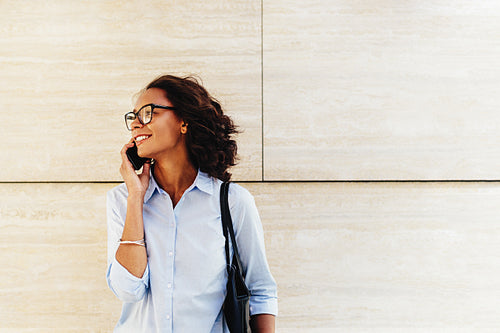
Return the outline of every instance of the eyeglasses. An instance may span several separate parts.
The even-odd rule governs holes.
[[[142,125],[146,125],[152,121],[153,112],[155,108],[166,109],[171,110],[175,110],[175,107],[156,105],[158,104],[147,104],[142,107],[136,112],[129,112],[124,115],[126,125],[128,130],[132,131],[132,124],[135,120],[137,118]]]

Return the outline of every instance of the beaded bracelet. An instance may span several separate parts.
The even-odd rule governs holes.
[[[130,244],[144,246],[145,248],[146,244],[145,246],[145,240],[143,239],[135,241],[123,241],[121,238],[119,241],[119,244]]]

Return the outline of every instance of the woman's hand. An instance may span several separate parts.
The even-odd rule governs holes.
[[[129,196],[137,195],[143,199],[149,184],[150,174],[150,168],[151,164],[148,162],[144,164],[141,174],[137,174],[132,164],[127,158],[126,151],[134,145],[133,139],[131,139],[121,150],[122,163],[120,169],[120,173],[126,185],[128,190]]]
[[[275,316],[270,314],[259,314],[257,315],[251,316],[250,320],[250,324],[252,333],[274,333],[275,331]]]

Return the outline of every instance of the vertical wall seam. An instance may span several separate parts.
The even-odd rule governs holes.
[[[263,64],[264,60],[264,51],[263,49],[264,45],[263,37],[264,39],[263,28],[263,0],[260,0],[260,8],[261,28],[260,32],[261,44],[261,173],[261,181],[265,181],[265,166],[264,155],[265,157],[264,151],[265,147],[264,146],[264,68]]]

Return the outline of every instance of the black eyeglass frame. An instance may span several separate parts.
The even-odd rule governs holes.
[[[129,128],[127,121],[127,116],[131,114],[133,114],[135,118],[136,119],[133,120],[138,119],[141,124],[144,125],[148,124],[152,121],[153,117],[153,113],[155,108],[165,109],[169,110],[173,110],[177,109],[175,107],[158,105],[158,104],[151,103],[143,106],[136,112],[131,111],[131,112],[126,113],[124,116],[126,126],[129,131],[132,131],[132,128]],[[151,107],[151,118],[148,122],[144,123],[139,114],[144,107]]]

